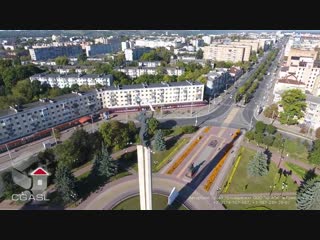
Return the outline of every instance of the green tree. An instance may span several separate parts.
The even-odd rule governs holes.
[[[257,121],[255,127],[255,132],[258,133],[264,133],[265,129],[266,129],[267,125],[261,121]]]
[[[2,198],[3,199],[11,199],[13,194],[19,193],[23,191],[23,190],[20,186],[16,185],[13,181],[11,172],[4,172],[0,174],[0,202]]]
[[[278,117],[279,113],[278,105],[277,104],[273,104],[269,106],[264,110],[264,116],[270,118],[276,119]]]
[[[280,113],[280,119],[281,124],[286,124],[291,125],[296,124],[298,123],[298,119],[302,118],[304,115],[303,111],[306,109],[306,95],[299,89],[293,89],[285,91],[281,96],[281,100],[280,103],[282,104],[284,111]]]
[[[318,139],[313,142],[313,146],[311,152],[309,154],[308,159],[310,163],[317,164],[317,165],[320,164],[320,140]]]
[[[319,202],[320,194],[320,180],[317,178],[312,178],[302,183],[297,192],[297,197],[296,201],[298,210],[319,210],[320,208],[320,200]]]
[[[258,57],[257,59],[256,52],[254,51],[252,51],[249,58],[249,61],[254,63],[258,62]]]
[[[204,50],[200,49],[196,52],[196,59],[203,59],[203,51]]]
[[[17,83],[12,89],[13,96],[17,98],[21,98],[23,99],[23,103],[27,103],[31,101],[33,99],[31,83],[29,79],[25,79],[27,80],[22,80]]]
[[[76,82],[75,84],[72,84],[71,87],[71,91],[79,91],[79,86]]]
[[[129,143],[130,139],[130,135],[128,127],[128,125],[120,122],[112,120],[107,122],[102,123],[99,129],[99,131],[101,134],[105,144],[108,148],[114,148],[115,150],[119,150],[124,148]]]
[[[108,152],[107,147],[104,145],[102,145],[101,152],[95,155],[93,171],[96,171],[97,174],[102,177],[109,178],[117,174],[117,166],[112,158]]]
[[[56,65],[63,66],[67,65],[69,64],[69,60],[68,57],[64,56],[60,56],[56,58],[55,57],[55,61]]]
[[[155,151],[164,151],[166,148],[166,142],[165,142],[163,133],[161,129],[155,132],[154,143],[154,147]]]
[[[85,53],[83,53],[79,55],[77,59],[79,63],[79,64],[83,64],[87,61],[87,57]]]
[[[130,138],[130,142],[135,142],[136,136],[138,133],[138,131],[134,122],[132,121],[128,121],[128,129]]]
[[[268,125],[267,125],[265,129],[266,133],[270,134],[271,135],[275,134],[277,130],[278,129],[271,124],[270,124]]]
[[[153,135],[158,128],[160,123],[159,122],[156,118],[152,117],[153,118],[148,119],[148,130],[150,135]]]
[[[70,140],[66,140],[61,144],[57,145],[54,149],[55,158],[58,162],[58,165],[62,164],[65,165],[72,167],[76,164],[75,163],[77,160],[74,155],[74,147],[75,147],[71,142]]]
[[[59,141],[61,137],[61,132],[57,129],[55,127],[52,133],[52,136],[56,139],[58,140],[56,141]]]
[[[245,137],[250,141],[254,140],[255,134],[253,131],[248,131],[247,133],[246,131]]]
[[[75,182],[76,182],[75,178],[72,173],[70,168],[67,166],[63,164],[62,164],[58,166],[55,176],[56,180],[56,181],[55,185],[58,192],[65,203],[68,203],[72,201],[77,200],[77,194],[75,188]]]
[[[250,160],[247,166],[247,172],[248,176],[253,177],[262,176],[267,175],[269,170],[268,167],[268,160],[267,155],[262,152],[257,152],[255,156],[254,156],[252,160]]]
[[[254,134],[254,138],[257,143],[262,144],[264,141],[264,134],[260,132],[258,132]]]
[[[265,136],[263,139],[263,143],[268,146],[271,146],[273,144],[274,138],[273,136],[269,135],[270,136]]]

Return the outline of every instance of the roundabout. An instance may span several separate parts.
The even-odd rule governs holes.
[[[113,210],[118,204],[135,196],[139,195],[138,175],[133,175],[127,176],[107,184],[99,191],[94,193],[77,207],[77,209],[90,210]],[[174,186],[179,191],[182,189],[187,189],[188,195],[186,198],[183,196],[179,195],[177,199],[178,205],[177,203],[177,208],[184,206],[190,210],[211,210],[215,209],[213,200],[209,194],[201,189],[191,190],[193,189],[188,189],[187,183],[174,177],[158,174],[153,174],[152,179],[153,183],[152,194],[162,195],[166,200]],[[178,201],[181,199],[185,199],[182,201]],[[164,199],[158,201],[164,201]]]

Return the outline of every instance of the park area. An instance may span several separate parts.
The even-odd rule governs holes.
[[[269,187],[275,185],[273,192],[281,192],[282,182],[287,183],[287,192],[296,192],[298,185],[294,183],[290,176],[279,175],[279,169],[274,162],[271,161],[269,165],[269,173],[265,176],[253,177],[249,177],[247,173],[247,166],[249,161],[253,158],[256,153],[256,151],[246,148],[242,147],[241,159],[237,168],[235,171],[228,189],[225,193],[265,193],[270,192],[271,188]],[[225,186],[229,178],[228,176],[224,185]]]

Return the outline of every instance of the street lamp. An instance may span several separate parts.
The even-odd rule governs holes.
[[[6,143],[5,145],[7,150],[9,154],[10,159],[12,162],[12,158],[11,153]]]
[[[196,118],[194,127],[195,126],[197,126],[197,121],[198,123],[197,117],[198,113],[196,113]]]

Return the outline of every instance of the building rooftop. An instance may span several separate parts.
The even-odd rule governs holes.
[[[281,78],[283,79],[279,79],[278,82],[279,83],[291,84],[296,85],[304,85],[306,84],[300,81],[295,80],[286,78]]]
[[[287,72],[289,69],[289,67],[287,66],[283,66],[285,67],[281,67],[281,71],[283,72]]]

